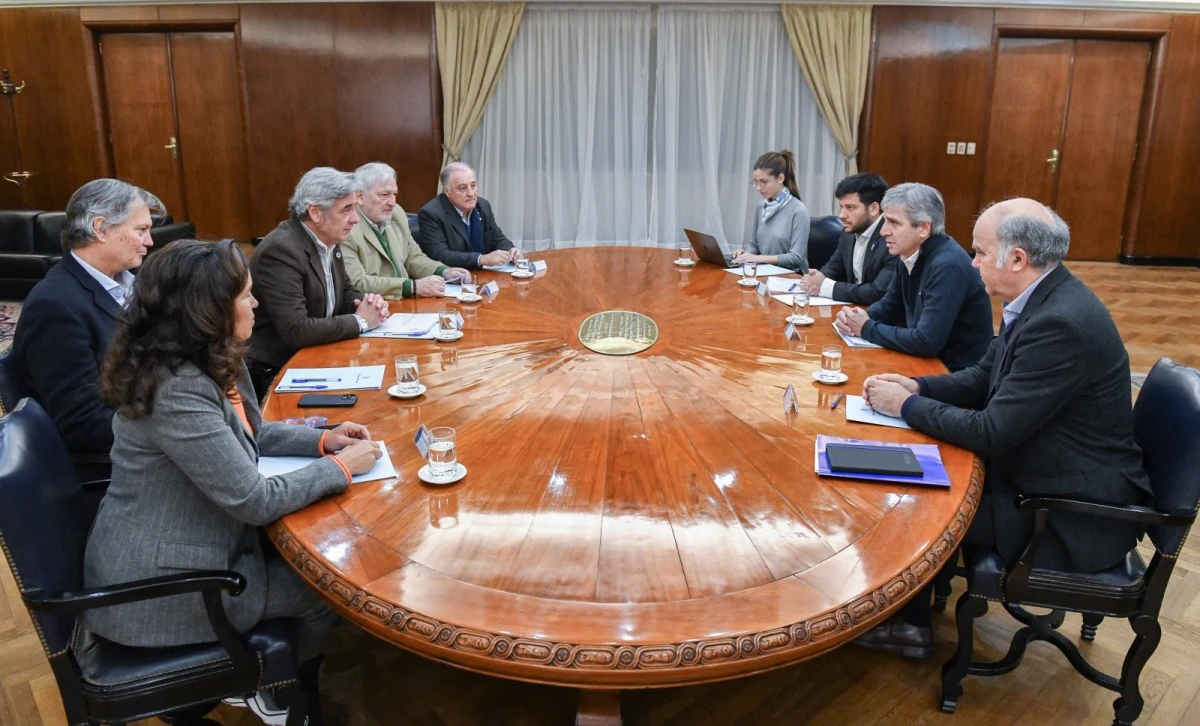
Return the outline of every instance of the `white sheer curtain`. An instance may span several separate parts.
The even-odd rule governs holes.
[[[481,196],[488,198],[506,235],[524,249],[647,243],[649,212],[646,183],[649,172],[650,67],[652,18],[649,6],[573,7],[529,5],[492,100],[462,157],[477,170]]]
[[[669,246],[683,240],[683,226],[710,232],[734,249],[751,230],[753,209],[761,199],[749,186],[752,161],[764,151],[788,148],[797,153],[800,192],[812,215],[832,213],[832,191],[839,177],[842,157],[800,72],[777,6],[600,6],[528,6],[495,94],[462,157],[477,169],[481,194],[489,199],[506,234],[525,249],[624,244]]]
[[[788,148],[796,154],[798,187],[811,216],[831,214],[833,191],[843,167],[843,158],[804,79],[793,52],[778,6],[668,6],[660,8],[657,25],[658,63],[655,115],[652,217],[652,238],[663,244],[684,241],[683,227],[709,232],[730,249],[739,248],[752,231],[754,211],[763,198],[749,186],[753,162],[763,152]]]

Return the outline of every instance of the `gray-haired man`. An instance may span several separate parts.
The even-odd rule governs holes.
[[[997,551],[1009,567],[1020,557],[1033,531],[1033,517],[1016,509],[1017,497],[1060,496],[1113,505],[1151,505],[1153,496],[1143,469],[1141,451],[1134,441],[1128,354],[1106,306],[1061,263],[1069,247],[1069,230],[1061,218],[1033,199],[1016,199],[995,204],[981,215],[974,229],[975,262],[989,293],[1005,300],[1001,332],[978,364],[953,374],[913,379],[894,374],[871,376],[864,384],[864,396],[877,412],[904,418],[914,429],[976,453],[986,461],[986,478],[981,502],[963,543],[968,549],[980,547]],[[1121,564],[1135,545],[1141,526],[1077,514],[1053,513],[1033,563],[1040,568],[1081,573],[1100,572]],[[869,633],[857,642],[914,655],[933,655],[928,593],[919,593],[899,615]]]
[[[377,293],[389,299],[420,297],[442,297],[446,280],[455,280],[466,274],[466,270],[447,266],[426,256],[413,237],[404,210],[398,206],[396,198],[398,190],[395,170],[387,164],[373,161],[360,167],[353,173],[361,194],[358,212],[359,221],[343,245],[345,267],[353,285],[360,290]]]
[[[358,292],[349,280],[339,247],[359,220],[356,213],[358,194],[353,175],[325,166],[309,170],[300,180],[289,203],[290,217],[265,237],[256,250],[250,264],[254,296],[259,300],[248,363],[257,396],[262,399],[275,375],[300,348],[352,338],[379,325],[388,316],[388,304],[379,294]]]
[[[441,171],[440,180],[443,191],[420,210],[418,217],[420,229],[420,246],[427,256],[444,264],[464,268],[500,265],[521,258],[522,254],[504,234],[496,221],[489,202],[478,195],[475,172],[463,162],[453,162]]]
[[[112,424],[113,410],[100,400],[99,373],[118,316],[128,302],[134,280],[129,271],[139,266],[153,243],[150,236],[151,212],[166,212],[158,198],[143,189],[115,179],[99,179],[87,183],[72,195],[66,207],[67,225],[61,239],[64,254],[60,263],[51,269],[26,298],[15,334],[12,354],[17,362],[18,386],[41,403],[51,417],[70,451],[108,455],[113,441]]]

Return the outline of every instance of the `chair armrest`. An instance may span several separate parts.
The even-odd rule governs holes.
[[[239,595],[247,585],[245,577],[233,571],[209,570],[198,570],[178,574],[140,580],[71,592],[45,592],[38,590],[22,593],[22,598],[30,609],[45,612],[75,612],[188,593],[225,591],[234,596]]]
[[[1030,498],[1018,497],[1017,503],[1019,511],[1029,514],[1038,510],[1053,511],[1061,511],[1098,516],[1153,525],[1188,526],[1196,520],[1196,512],[1162,512],[1150,508],[1130,505],[1124,506],[1109,505],[1064,498],[1050,497]]]

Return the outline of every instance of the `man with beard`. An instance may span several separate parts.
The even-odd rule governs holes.
[[[882,236],[882,199],[888,188],[886,181],[878,175],[870,173],[859,173],[841,180],[834,191],[840,207],[839,218],[845,231],[834,254],[820,271],[810,270],[799,285],[808,293],[860,305],[870,305],[883,297],[895,275],[897,261],[889,254]]]

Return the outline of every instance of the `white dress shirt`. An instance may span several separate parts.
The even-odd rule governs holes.
[[[906,259],[901,258],[901,260],[910,275],[911,275],[920,253],[920,248],[910,257]]]
[[[121,271],[114,280],[98,270],[85,261],[72,250],[70,254],[90,276],[97,280],[109,295],[122,307],[126,306],[132,291],[135,277],[127,270]]]
[[[1003,323],[1005,328],[1010,328],[1020,316],[1024,308],[1036,287],[1058,266],[1058,262],[1051,266],[1041,275],[1035,280],[1015,299],[1004,306],[1002,313]]]
[[[870,240],[883,219],[881,214],[865,231],[856,237],[852,258],[852,269],[853,279],[846,281],[856,284],[860,284],[864,282],[865,257]],[[837,281],[826,278],[822,283],[819,294],[821,297],[834,298],[834,287]]]
[[[334,281],[332,271],[332,249],[321,241],[309,226],[302,223],[301,225],[309,235],[318,250],[325,276],[326,298],[326,309],[324,317],[332,317],[335,309]]]

